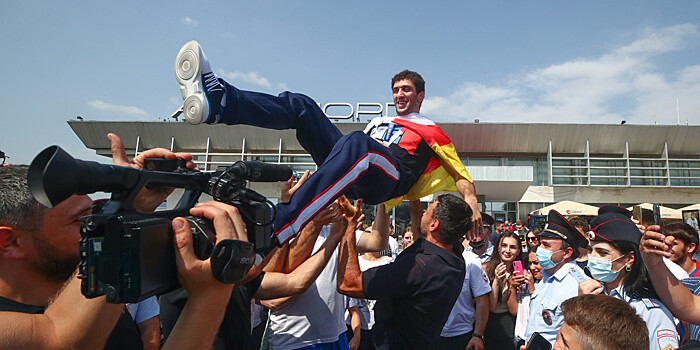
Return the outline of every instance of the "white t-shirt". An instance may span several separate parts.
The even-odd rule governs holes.
[[[353,306],[357,307],[361,322],[361,328],[365,330],[371,330],[375,322],[374,315],[374,307],[377,300],[361,299],[346,297],[347,306],[348,308]],[[360,256],[358,259],[360,268],[361,271],[365,271],[371,268],[388,264],[394,261],[393,259],[385,256],[375,261],[370,261],[365,259]],[[346,312],[346,324],[351,326],[351,319],[348,312]]]
[[[346,326],[343,318],[345,307],[343,296],[336,291],[338,252],[337,247],[329,262],[312,286],[304,293],[298,296],[284,308],[270,314],[270,328],[269,343],[271,349],[295,349],[315,344],[336,342],[340,334],[346,331]],[[324,243],[330,232],[330,226],[325,226],[321,231],[315,243],[313,253],[317,252]]]
[[[132,317],[137,324],[159,315],[160,313],[160,307],[155,296],[150,297],[137,303],[127,303],[126,306],[128,307]]]
[[[686,278],[689,278],[689,274],[680,266],[668,259],[664,257],[663,260],[667,267],[670,271],[679,281]]]
[[[391,236],[389,236],[388,239],[388,246],[390,250],[391,256],[392,257],[396,257],[399,253],[399,245],[396,239]]]
[[[526,334],[528,315],[529,317],[531,294],[527,291],[522,291],[517,294],[518,306],[517,314],[514,331],[514,340],[516,343],[521,339],[526,341],[529,339],[525,339],[525,332]]]
[[[462,290],[455,304],[441,333],[441,337],[452,337],[464,334],[473,330],[475,318],[475,311],[474,298],[490,292],[491,288],[486,272],[482,268],[481,260],[475,254],[465,250],[463,253],[466,269],[465,278],[463,283]]]

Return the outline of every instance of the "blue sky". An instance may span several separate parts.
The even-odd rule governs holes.
[[[305,93],[320,102],[390,102],[390,76],[406,68],[419,71],[427,81],[423,114],[437,121],[528,122],[599,123],[619,124],[622,119],[634,124],[677,124],[676,98],[680,106],[681,124],[700,125],[700,1],[447,1],[443,2],[389,1],[174,1],[82,1],[60,2],[16,1],[4,3],[0,18],[2,77],[0,88],[2,131],[0,146],[13,163],[28,163],[44,147],[57,143],[77,157],[106,161],[85,148],[65,122],[79,115],[88,120],[158,120],[168,116],[182,103],[173,73],[174,56],[184,43],[195,38],[202,44],[216,72],[231,83],[245,89],[276,93],[287,90]]]

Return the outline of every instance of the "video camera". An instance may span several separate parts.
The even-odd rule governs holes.
[[[81,285],[82,293],[89,298],[105,295],[109,303],[135,302],[179,288],[173,243],[172,219],[179,216],[186,217],[192,227],[195,253],[199,259],[205,260],[214,252],[215,233],[209,221],[203,218],[189,216],[189,209],[194,206],[202,193],[208,193],[215,200],[237,206],[246,225],[250,245],[227,247],[227,254],[236,249],[245,249],[244,255],[253,256],[253,243],[255,252],[268,252],[278,243],[270,225],[274,217],[274,206],[267,198],[245,187],[248,181],[270,182],[285,181],[293,175],[291,169],[287,166],[248,161],[239,161],[228,167],[220,167],[212,174],[186,168],[184,159],[146,159],[143,170],[75,159],[58,146],[50,146],[32,160],[28,173],[29,189],[37,201],[50,208],[75,194],[88,194],[100,191],[112,193],[110,199],[90,215],[80,218],[80,254],[79,277],[83,279]],[[134,198],[144,188],[183,188],[184,192],[174,209],[147,213],[135,211]],[[237,271],[237,275],[245,274],[252,264],[249,258],[241,258],[239,264],[246,272]],[[212,257],[212,267],[216,276],[215,259]],[[220,269],[234,264],[224,264]]]

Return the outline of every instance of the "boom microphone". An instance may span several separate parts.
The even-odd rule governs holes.
[[[254,182],[275,182],[288,180],[292,175],[292,171],[289,166],[264,163],[253,161],[238,161],[231,166],[229,171],[239,178]]]

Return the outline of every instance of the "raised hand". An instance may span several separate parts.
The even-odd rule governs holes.
[[[145,159],[152,158],[158,158],[175,159],[180,158],[187,161],[186,166],[190,169],[194,169],[196,165],[192,161],[192,155],[187,153],[175,153],[169,150],[162,148],[156,148],[145,151],[139,154],[131,160],[128,159],[125,148],[119,136],[110,132],[107,136],[110,141],[114,165],[143,169]],[[172,193],[174,189],[162,188],[157,188],[151,189],[147,188],[143,188],[136,197],[134,201],[134,206],[137,211],[144,212],[152,212]]]
[[[657,264],[661,262],[663,257],[669,258],[671,256],[670,247],[674,245],[675,237],[662,235],[660,226],[656,225],[651,225],[644,230],[640,243],[640,251],[643,257],[645,264]]]
[[[603,290],[603,285],[598,281],[594,279],[589,279],[580,283],[578,289],[578,295],[593,294],[601,294]]]
[[[302,176],[297,182],[297,183],[292,186],[294,181],[294,177],[292,177],[286,181],[281,192],[280,201],[284,203],[289,202],[292,195],[308,178],[311,174],[309,170],[306,170]]]

